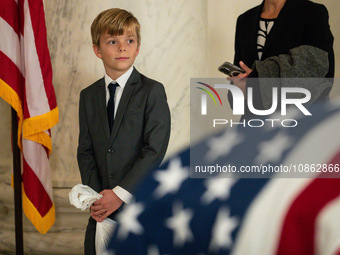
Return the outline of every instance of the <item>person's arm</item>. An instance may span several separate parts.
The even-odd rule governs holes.
[[[163,159],[167,148],[170,135],[170,113],[164,88],[162,84],[158,83],[153,86],[148,96],[144,116],[144,127],[143,140],[144,144],[137,158],[123,180],[120,182],[119,186],[131,193],[137,185],[152,168],[158,166]]]
[[[98,192],[102,192],[102,185],[101,181],[99,177],[98,170],[96,162],[94,155],[92,140],[89,132],[88,121],[86,115],[86,109],[85,105],[83,91],[80,95],[79,110],[79,142],[77,152],[77,156],[78,164],[81,176],[82,182],[85,185],[87,185],[93,189]]]
[[[240,17],[238,17],[236,24],[235,38],[234,47],[235,54],[234,55],[234,65],[239,65],[240,60],[241,62],[240,51],[240,41],[239,36],[240,26],[239,28],[240,21]],[[230,91],[228,91],[228,98],[229,104],[231,109],[233,109],[233,99],[232,95]]]
[[[326,77],[334,77],[334,55],[333,44],[334,38],[331,32],[329,24],[329,17],[328,12],[325,6],[320,4],[313,4],[306,15],[308,18],[306,22],[306,26],[304,32],[305,44],[317,47],[328,52],[329,66],[329,71]]]
[[[238,17],[236,25],[235,38],[234,48],[235,52],[234,59],[234,65],[236,65],[238,66],[240,61],[242,61],[241,56],[240,40],[239,36],[240,30],[240,17]]]
[[[233,85],[234,85],[241,89],[244,95],[245,100],[247,95],[246,90],[246,79],[252,71],[242,60],[241,53],[240,38],[239,34],[241,29],[240,26],[241,21],[240,20],[240,16],[237,20],[235,38],[235,43],[234,48],[235,46],[234,65],[235,65],[239,66],[247,72],[245,73],[237,75],[239,76],[231,77],[227,77],[227,80],[231,81]],[[228,91],[228,99],[231,109],[233,109],[233,99],[232,95],[230,91]]]
[[[242,60],[241,62],[240,60],[239,65],[244,71],[245,69],[245,73],[240,73],[239,75],[231,77],[227,77],[227,80],[231,81],[233,85],[237,86],[243,92],[245,100],[247,98],[247,94],[246,79],[247,79],[249,75],[253,70],[246,65]],[[228,96],[231,94],[229,91]]]

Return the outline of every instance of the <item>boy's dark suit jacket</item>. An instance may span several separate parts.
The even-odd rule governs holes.
[[[140,180],[146,175],[151,168],[160,164],[166,152],[170,133],[170,113],[163,85],[144,76],[134,69],[124,89],[116,114],[113,129],[110,135],[107,117],[105,83],[103,78],[81,91],[79,107],[79,144],[77,154],[78,163],[83,184],[87,185],[98,192],[107,189],[111,189],[118,185],[131,193]],[[95,221],[90,218],[85,240],[85,246],[86,254],[94,254],[88,250],[94,250]],[[109,217],[114,218],[115,212]]]
[[[262,60],[273,56],[277,56],[281,54],[288,54],[290,49],[303,45],[310,45],[324,50],[328,52],[329,64],[329,71],[326,77],[334,77],[334,58],[333,43],[334,39],[330,29],[328,19],[329,19],[328,12],[325,6],[320,4],[314,3],[308,0],[287,0],[267,37],[263,51]],[[251,69],[256,59],[258,61],[257,41],[257,37],[259,26],[259,22],[264,3],[264,0],[261,5],[255,7],[247,11],[238,17],[236,28],[234,65],[239,65],[239,61],[243,61]],[[258,86],[253,86],[253,101],[255,109],[263,109],[262,101],[260,91]],[[250,112],[245,101],[245,115],[241,118],[249,118],[254,117]],[[233,98],[229,90],[228,95],[230,106],[232,107]],[[328,98],[330,90],[326,90],[322,98]],[[252,72],[249,77],[257,77],[256,72]]]

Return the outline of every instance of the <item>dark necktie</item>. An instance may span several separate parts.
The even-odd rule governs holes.
[[[113,122],[114,124],[114,110],[115,106],[114,99],[117,85],[118,86],[120,85],[117,83],[110,83],[108,87],[110,95],[110,96],[107,107],[107,111],[108,121],[109,125],[110,133],[112,132]]]

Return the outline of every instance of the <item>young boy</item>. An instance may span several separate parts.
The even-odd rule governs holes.
[[[147,173],[151,168],[160,164],[166,152],[170,133],[170,114],[163,85],[140,74],[132,65],[139,52],[141,39],[140,32],[140,25],[136,18],[128,11],[114,8],[102,12],[96,17],[91,26],[91,32],[94,52],[103,62],[106,74],[103,78],[81,91],[79,107],[79,125],[80,129],[77,156],[82,182],[103,195],[103,198],[94,203],[91,207],[91,214],[85,236],[85,254],[95,254],[95,236],[96,222],[101,222],[107,217],[113,218],[123,203],[129,203],[132,197],[131,193],[136,185]]]

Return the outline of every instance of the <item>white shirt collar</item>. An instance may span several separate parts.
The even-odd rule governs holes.
[[[115,80],[112,80],[106,73],[104,78],[105,80],[106,89],[108,89],[108,85],[112,82],[114,83],[118,83],[121,88],[124,89],[125,86],[133,71],[134,67],[132,66],[131,66],[128,71],[127,71],[122,75]]]

